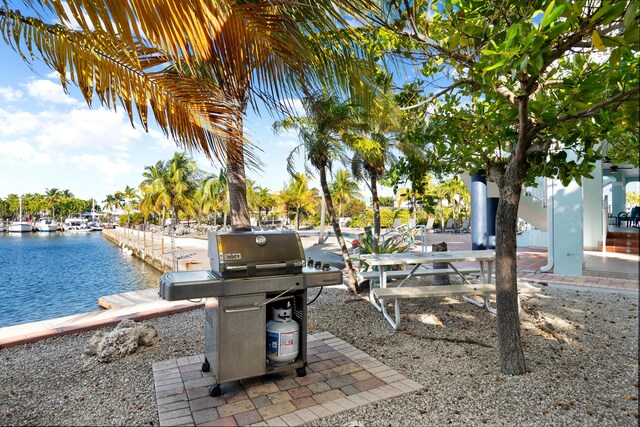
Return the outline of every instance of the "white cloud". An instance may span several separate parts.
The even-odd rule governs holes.
[[[43,103],[48,103],[68,105],[75,105],[79,104],[79,101],[65,93],[61,85],[48,80],[39,79],[37,80],[32,80],[25,85],[28,94]]]
[[[31,165],[43,165],[51,163],[51,159],[48,155],[37,150],[30,144],[23,139],[15,139],[17,140],[0,141],[0,152],[3,154],[0,157],[0,164],[3,164],[20,167],[26,164]]]
[[[116,113],[103,108],[94,109],[78,108],[68,111],[38,112],[38,134],[34,137],[39,144],[39,148],[45,151],[72,148],[88,148],[101,151],[106,150],[124,152],[129,149],[133,141],[141,139],[142,131],[133,128],[122,110]]]
[[[294,114],[298,116],[306,116],[306,112],[303,105],[302,101],[299,99],[285,99],[280,102],[289,112]]]
[[[132,172],[137,168],[133,164],[121,158],[115,158],[112,156],[105,154],[82,154],[80,155],[73,155],[69,158],[69,162],[77,166],[80,170],[93,171],[93,172],[97,171],[100,175],[100,179],[107,184],[113,184],[120,175]]]
[[[275,145],[278,147],[286,148],[288,149],[292,149],[298,146],[299,144],[298,140],[286,139],[276,140]]]
[[[22,99],[23,95],[23,92],[19,90],[14,89],[10,87],[0,87],[0,98],[4,100],[6,102],[10,102]]]
[[[33,131],[38,127],[38,120],[37,115],[26,111],[13,111],[0,109],[0,142],[7,137],[11,137],[33,135]]]

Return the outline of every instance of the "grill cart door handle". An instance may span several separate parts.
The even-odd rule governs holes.
[[[257,270],[272,269],[279,269],[277,268],[283,269],[287,267],[288,262],[284,262],[280,263],[256,264],[255,267]],[[224,269],[231,271],[243,271],[248,269],[248,265],[227,265]],[[294,261],[293,264],[294,266],[299,267],[303,266],[305,262],[299,261]]]
[[[262,306],[250,306],[246,307],[228,308],[223,309],[225,313],[236,313],[253,311],[260,310]]]

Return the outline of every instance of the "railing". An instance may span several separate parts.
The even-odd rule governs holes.
[[[546,178],[542,177],[537,177],[535,181],[536,181],[537,187],[523,187],[523,193],[537,200],[542,203],[543,207],[547,208],[546,207],[547,203],[547,182]]]

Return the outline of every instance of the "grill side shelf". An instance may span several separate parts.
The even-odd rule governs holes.
[[[289,275],[240,279],[224,279],[217,277],[210,271],[202,270],[195,276],[181,273],[196,273],[196,271],[186,272],[174,272],[166,273],[161,277],[159,293],[162,298],[169,301],[215,297],[235,296],[265,292],[280,292],[288,289],[297,290],[304,290],[304,279],[302,275]]]

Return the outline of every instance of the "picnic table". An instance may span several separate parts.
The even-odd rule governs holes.
[[[379,289],[370,280],[369,284],[370,303],[379,311],[395,330],[399,329],[400,323],[400,314],[399,299],[412,298],[451,296],[461,296],[467,301],[481,307],[485,307],[494,314],[497,310],[490,306],[489,295],[496,293],[495,286],[492,282],[493,266],[495,259],[495,250],[477,250],[471,251],[378,254],[371,254],[361,255],[361,259],[369,265],[378,267]],[[424,264],[432,263],[447,263],[452,272],[462,278],[463,285],[429,286],[403,287],[406,282],[414,276]],[[465,272],[452,264],[458,262],[479,262],[480,266],[481,284],[471,284],[466,277]],[[412,269],[396,287],[388,289],[388,268],[396,265],[413,265]],[[395,318],[391,317],[387,312],[384,298],[391,298],[395,300],[394,304]],[[521,282],[518,286],[518,292],[535,292],[540,289]],[[479,302],[471,298],[474,294],[483,297],[483,302]]]

